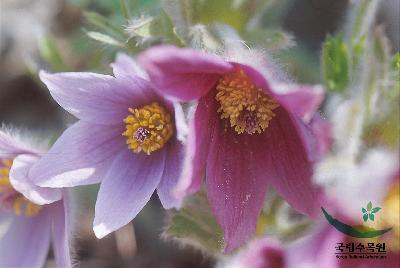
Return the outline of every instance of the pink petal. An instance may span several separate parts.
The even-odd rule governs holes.
[[[207,161],[206,176],[207,195],[214,213],[224,232],[225,247],[225,251],[229,252],[240,246],[253,235],[266,193],[269,170],[264,166],[265,154],[261,146],[264,141],[262,135],[239,135],[230,127],[228,122],[219,120],[214,131]]]
[[[115,62],[111,64],[113,71],[114,75],[118,78],[131,77],[137,76],[143,79],[148,80],[147,74],[145,72],[137,63],[134,59],[123,53],[118,53]]]
[[[124,130],[122,126],[109,126],[89,124],[82,121],[79,121],[67,129],[55,143],[48,153],[43,156],[37,163],[33,165],[29,173],[29,178],[37,184],[43,187],[69,187],[78,185],[91,184],[101,181],[111,164],[114,158],[119,151],[126,146],[122,134]]]
[[[11,221],[9,227],[4,235],[0,240],[0,267],[43,267],[45,261],[47,256],[50,243],[50,220],[46,212],[47,211],[41,211],[38,215],[33,217],[17,216],[10,216],[9,218],[2,220],[2,227],[4,227],[3,223],[9,220]],[[0,218],[4,217],[4,213],[0,213]]]
[[[95,209],[95,216],[93,229],[97,237],[101,238],[127,224],[134,218],[146,204],[159,183],[163,173],[165,162],[165,150],[161,150],[150,155],[141,154],[137,154],[128,149],[124,149],[118,154],[103,181],[99,191]]]
[[[40,79],[45,83],[54,99],[66,110],[78,118],[96,124],[120,124],[128,112],[128,107],[135,107],[142,103],[145,96],[143,92],[150,87],[148,83],[142,79],[135,79],[135,77],[130,77],[130,79],[119,80],[111,76],[89,73],[64,73],[50,74],[40,71]]]
[[[263,163],[264,170],[270,174],[273,187],[293,208],[302,213],[312,216],[318,215],[322,197],[321,189],[312,183],[312,175],[313,167],[308,158],[307,150],[303,142],[301,135],[298,131],[295,120],[282,108],[275,109],[276,116],[271,121],[263,136],[264,140],[264,150],[268,153]]]
[[[72,267],[72,263],[70,245],[71,230],[70,207],[70,198],[67,190],[63,190],[63,200],[55,203],[51,204],[52,230],[52,234],[53,250],[55,257],[57,267]]]
[[[328,121],[323,119],[319,114],[315,114],[312,118],[310,123],[310,127],[317,142],[317,155],[318,159],[322,158],[329,151],[331,147],[333,142],[331,133],[332,133],[331,129],[332,129],[331,125]]]
[[[201,98],[195,109],[191,114],[188,139],[185,150],[185,157],[183,166],[183,170],[175,190],[176,197],[182,197],[200,190],[205,170],[206,161],[207,157],[212,133],[215,125],[218,118],[216,104],[214,97],[215,92],[211,92],[205,96]]]
[[[159,197],[162,204],[165,209],[170,209],[174,207],[179,208],[181,204],[181,199],[175,197],[172,193],[172,191],[176,185],[182,168],[183,156],[184,151],[182,143],[175,139],[175,140],[170,141],[167,148],[164,172],[163,173],[161,180],[157,188],[157,192]]]
[[[28,176],[28,173],[33,164],[39,160],[39,157],[37,156],[25,154],[21,154],[16,157],[13,162],[12,167],[10,171],[10,181],[15,190],[21,193],[27,198],[33,202],[40,205],[48,204],[61,199],[62,195],[61,189],[57,189],[41,187],[38,186],[33,183]]]
[[[182,101],[196,100],[207,94],[212,88],[220,76],[220,75],[233,70],[233,66],[216,56],[200,52],[186,48],[179,48],[172,46],[160,46],[151,48],[144,52],[139,56],[139,60],[147,72],[151,80],[155,85],[160,94],[169,96]]]

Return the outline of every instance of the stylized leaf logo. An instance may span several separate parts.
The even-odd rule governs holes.
[[[379,212],[382,209],[379,207],[374,207],[374,209],[371,201],[369,201],[367,205],[367,208],[362,208],[363,218],[364,222],[368,221],[368,219],[372,221],[374,221],[375,217],[375,213]]]

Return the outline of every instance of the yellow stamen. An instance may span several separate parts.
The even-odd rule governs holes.
[[[383,212],[381,216],[381,221],[378,221],[378,228],[385,228],[392,227],[392,238],[388,242],[390,248],[396,252],[400,249],[399,240],[400,242],[400,183],[396,182],[390,189],[384,200],[382,210]]]
[[[217,90],[216,99],[220,104],[218,111],[221,115],[221,119],[229,119],[231,127],[239,134],[246,132],[247,134],[262,133],[268,126],[270,121],[276,114],[272,111],[280,105],[264,92],[262,88],[257,88],[256,86],[243,70],[236,70],[235,72],[223,76],[219,81],[216,87]]]
[[[137,108],[130,108],[128,109],[130,113],[124,120],[126,126],[126,130],[122,135],[126,136],[128,147],[136,153],[144,152],[148,155],[160,149],[166,144],[173,134],[173,125],[170,114],[160,105],[155,102],[154,103]]]
[[[11,184],[9,178],[9,174],[13,161],[9,159],[5,159],[0,162],[0,197],[3,195],[5,198],[0,199],[0,202],[7,202],[1,207],[9,207],[13,210],[16,215],[34,216],[38,214],[41,209],[41,206],[33,203],[26,198],[21,194],[14,189]]]

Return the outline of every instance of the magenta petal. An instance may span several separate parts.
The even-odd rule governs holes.
[[[63,190],[36,186],[29,178],[28,173],[32,166],[39,158],[38,156],[23,154],[16,157],[13,161],[12,167],[10,171],[10,181],[12,185],[17,191],[21,193],[27,198],[37,204],[41,205],[48,204],[61,199]]]
[[[146,204],[159,183],[164,170],[165,160],[165,150],[161,150],[150,155],[141,154],[137,154],[127,149],[123,149],[117,156],[101,184],[95,208],[94,230],[96,237],[101,238],[127,224],[135,217]]]
[[[128,113],[128,107],[132,107],[132,103],[135,99],[136,95],[135,90],[138,87],[142,87],[142,85],[132,84],[128,87],[123,85],[115,78],[111,76],[89,73],[64,73],[50,74],[40,71],[40,79],[45,83],[54,99],[66,110],[78,118],[96,124],[119,124]]]
[[[29,173],[29,178],[37,184],[43,187],[69,187],[78,185],[91,184],[101,181],[111,164],[117,153],[126,145],[122,135],[124,130],[122,126],[109,126],[89,124],[82,121],[79,121],[67,129],[55,143],[48,153],[43,156],[37,163],[33,165]]]
[[[0,267],[43,267],[45,261],[47,256],[50,243],[50,220],[45,210],[43,211],[35,217],[13,216],[6,220],[11,220],[9,227],[4,235],[0,240]],[[1,222],[4,223],[3,219]]]
[[[144,52],[139,56],[139,60],[147,72],[151,80],[156,86],[161,94],[169,96],[182,101],[196,100],[205,95],[213,86],[222,74],[233,70],[233,66],[216,56],[200,52],[190,49],[179,48],[172,46],[160,46],[151,48]]]
[[[269,153],[263,163],[265,170],[270,174],[273,187],[293,208],[300,212],[310,216],[314,216],[320,213],[321,200],[322,196],[321,189],[312,183],[312,164],[308,158],[307,150],[303,142],[301,135],[298,131],[295,120],[283,109],[275,109],[276,115],[264,133],[264,150]]]
[[[182,168],[183,156],[184,153],[183,146],[178,140],[174,139],[168,145],[166,154],[165,165],[164,171],[160,182],[157,188],[157,192],[160,200],[162,204],[165,209],[178,208],[180,207],[181,202],[180,198],[176,198],[172,193],[172,191],[176,185]]]
[[[69,196],[67,190],[64,190],[63,195],[63,200],[55,203],[51,204],[52,230],[52,234],[53,250],[55,257],[56,262],[58,267],[72,267],[72,262],[70,250],[71,225],[70,212]]]
[[[190,122],[188,139],[185,150],[185,157],[183,166],[183,170],[176,187],[175,192],[178,197],[182,197],[200,190],[203,177],[205,173],[205,166],[212,134],[218,117],[216,110],[217,110],[213,92],[209,92],[205,97],[201,98],[195,109],[191,115]]]
[[[229,126],[227,122],[219,121],[216,126],[213,136],[207,161],[206,176],[207,195],[214,213],[224,232],[225,247],[225,251],[228,252],[233,250],[240,246],[253,235],[266,193],[267,187],[268,171],[265,167],[264,163],[265,159],[263,154],[262,145],[263,140],[261,135],[239,135]]]
[[[118,78],[137,76],[143,79],[148,80],[147,74],[144,71],[137,63],[136,61],[127,55],[123,53],[118,53],[115,62],[111,64],[113,71],[114,75]]]

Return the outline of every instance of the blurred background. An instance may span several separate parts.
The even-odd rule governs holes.
[[[58,107],[38,79],[37,72],[41,69],[52,71],[89,71],[111,73],[109,65],[118,51],[134,54],[153,44],[163,42],[180,42],[167,35],[147,34],[148,29],[141,26],[149,19],[164,19],[172,13],[161,1],[152,0],[110,1],[106,0],[0,0],[0,123],[32,131],[32,135],[45,134],[50,142],[58,137],[75,119]],[[191,4],[189,9],[191,20],[206,25],[224,23],[237,30],[249,46],[271,33],[271,29],[281,30],[289,34],[280,40],[282,46],[287,46],[284,53],[272,51],[272,55],[296,80],[309,83],[321,83],[320,59],[322,44],[328,34],[334,34],[344,23],[349,0],[281,0],[277,1],[245,0],[200,0],[196,1],[182,1]],[[73,191],[77,199],[76,209],[76,235],[75,240],[76,255],[81,267],[212,267],[215,263],[213,257],[197,250],[180,246],[177,242],[160,239],[165,219],[157,197],[153,196],[151,200],[131,224],[101,240],[96,239],[92,230],[92,225],[97,186],[86,186]],[[392,52],[399,51],[399,0],[385,0],[379,10],[378,21],[392,43]],[[110,35],[102,35],[97,32],[98,27],[109,31]],[[53,267],[54,262],[50,252],[46,266]],[[156,30],[157,25],[152,25],[151,31]]]

